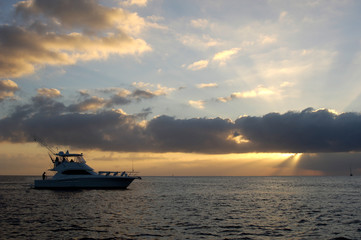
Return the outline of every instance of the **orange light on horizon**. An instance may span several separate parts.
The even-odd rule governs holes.
[[[297,163],[303,154],[299,153],[242,153],[220,154],[183,153],[179,152],[169,153],[129,152],[121,153],[117,152],[93,150],[81,150],[68,148],[70,152],[83,152],[85,158],[89,165],[97,171],[108,170],[118,171],[123,170],[131,171],[132,170],[139,171],[141,176],[169,176],[173,175],[178,176],[264,176],[287,175],[297,175],[300,173],[295,170]],[[0,174],[12,175],[36,175],[48,169],[51,163],[47,154],[47,150],[35,143],[25,143],[17,144],[4,142],[0,144],[0,153],[4,157],[0,160],[3,167],[0,171]],[[68,150],[65,148],[60,150]]]

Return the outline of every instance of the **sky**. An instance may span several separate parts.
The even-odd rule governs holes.
[[[97,170],[128,170],[135,169],[145,176],[245,176],[348,175],[351,168],[355,175],[361,174],[361,67],[361,15],[361,1],[334,0],[293,1],[271,0],[218,1],[208,0],[177,1],[151,0],[98,1],[92,0],[27,0],[27,1],[0,1],[0,165],[0,174],[38,175],[51,166],[46,149],[34,142],[34,138],[40,139],[55,149],[83,153],[89,164]]]

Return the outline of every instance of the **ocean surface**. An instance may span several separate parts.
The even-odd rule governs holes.
[[[193,177],[145,177],[141,180],[135,180],[127,190],[78,190],[74,191],[44,190],[37,190],[30,187],[36,177],[10,176],[0,176],[0,239],[263,239],[361,239],[361,177]]]

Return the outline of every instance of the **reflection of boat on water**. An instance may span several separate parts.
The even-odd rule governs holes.
[[[43,174],[43,180],[34,180],[34,188],[40,189],[75,188],[112,188],[125,189],[131,184],[134,179],[142,179],[126,172],[102,171],[97,173],[90,167],[86,163],[83,157],[83,154],[71,154],[67,151],[66,153],[62,152],[54,153],[55,160],[51,155],[49,155],[54,165],[54,167],[49,171],[55,171],[56,173],[53,177],[47,178]]]

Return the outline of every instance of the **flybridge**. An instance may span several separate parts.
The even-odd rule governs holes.
[[[65,154],[63,151],[58,152],[60,153],[53,154],[55,155],[63,157],[78,157],[83,156],[83,153],[79,154],[70,154],[68,150]]]
[[[52,161],[55,165],[55,167],[59,165],[61,163],[71,162],[82,163],[86,163],[85,159],[83,158],[83,154],[70,154],[67,150],[65,154],[63,151],[58,152],[60,153],[55,153],[56,158],[54,159],[49,155]]]

